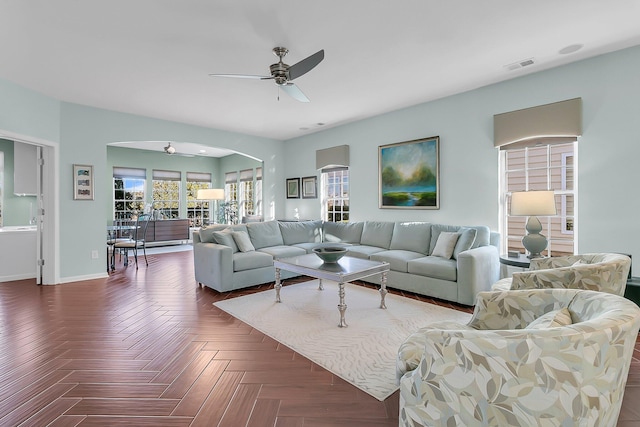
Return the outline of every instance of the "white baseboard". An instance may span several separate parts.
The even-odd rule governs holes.
[[[0,276],[0,283],[3,282],[7,282],[20,280],[29,279],[33,279],[37,276],[36,275],[32,273],[29,273],[25,274],[20,274],[8,276]]]
[[[82,281],[98,279],[107,278],[109,275],[105,272],[101,272],[103,273],[91,274],[93,275],[73,276],[69,277],[61,278],[59,283],[62,284],[75,282]]]

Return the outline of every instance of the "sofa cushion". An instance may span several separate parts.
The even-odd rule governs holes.
[[[388,222],[366,221],[363,228],[360,244],[363,245],[378,247],[386,249],[389,249],[394,228],[395,222]]]
[[[208,243],[217,243],[213,236],[213,232],[220,231],[228,227],[226,224],[214,224],[203,227],[198,231],[201,242]]]
[[[471,228],[461,227],[457,232],[461,235],[458,239],[452,255],[454,259],[457,259],[459,254],[464,251],[471,249],[476,239],[477,231],[475,228]]]
[[[323,242],[342,242],[346,243],[359,244],[361,237],[364,223],[362,222],[347,223],[339,222],[323,222]]]
[[[373,246],[359,245],[348,246],[347,256],[351,256],[363,259],[369,259],[370,256],[375,253],[385,251],[385,249]]]
[[[429,223],[411,222],[399,222],[395,223],[392,237],[389,249],[394,250],[403,250],[421,253],[425,255],[429,255],[430,245],[431,226]]]
[[[439,257],[446,259],[450,259],[453,254],[456,244],[461,234],[454,232],[446,232],[442,231],[439,235],[434,248],[431,255]]]
[[[238,252],[232,255],[233,259],[233,268],[234,272],[248,270],[265,267],[269,267],[273,265],[273,257],[267,253],[256,251],[252,251],[250,252]]]
[[[457,281],[457,262],[454,260],[431,256],[420,258],[408,262],[408,273],[450,281]]]
[[[257,249],[272,246],[279,246],[284,244],[279,226],[277,221],[269,221],[265,222],[258,222],[245,224],[253,246]]]
[[[285,245],[292,245],[302,243],[316,242],[318,243],[322,242],[322,221],[304,221],[300,222],[278,222],[282,237]]]
[[[233,237],[231,229],[228,228],[220,231],[214,231],[212,234],[214,239],[216,243],[230,247],[231,247],[233,252],[238,252],[238,248]]]
[[[236,244],[238,248],[241,252],[250,252],[256,250],[252,243],[247,233],[243,231],[235,231],[231,233]]]
[[[408,272],[408,261],[419,258],[424,257],[424,255],[417,252],[401,250],[388,250],[375,253],[370,256],[370,259],[375,261],[386,262],[390,264],[390,269],[394,271],[404,272],[404,273]]]
[[[274,246],[258,249],[258,251],[270,254],[274,258],[283,258],[296,256],[303,255],[307,253],[305,249],[293,246],[288,246],[283,245],[279,246]]]
[[[541,316],[537,318],[526,326],[525,329],[545,329],[555,327],[559,327],[571,325],[572,323],[571,315],[568,308],[565,307],[559,310],[555,310],[548,312]]]

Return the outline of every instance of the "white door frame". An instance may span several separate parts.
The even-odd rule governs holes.
[[[52,285],[60,283],[60,273],[59,242],[59,144],[54,142],[31,136],[18,134],[0,129],[0,138],[11,140],[18,142],[41,146],[44,161],[43,174],[43,183],[42,187],[44,215],[41,222],[42,228],[42,254],[45,262],[42,271],[42,285]]]

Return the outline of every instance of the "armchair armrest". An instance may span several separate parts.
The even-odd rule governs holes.
[[[623,391],[619,386],[628,372],[624,369],[613,378],[607,379],[619,358],[610,358],[600,362],[596,359],[609,344],[605,333],[593,334],[594,341],[586,341],[582,333],[566,335],[567,331],[562,328],[553,328],[548,330],[528,331],[426,331],[427,337],[424,355],[417,369],[404,375],[400,382],[400,426],[424,425],[437,426],[461,425],[470,426],[500,425],[523,426],[540,425],[540,418],[549,419],[549,425],[576,425],[576,420],[584,420],[586,425],[614,425]],[[598,387],[601,381],[614,383],[616,387]],[[621,348],[626,345],[620,339],[615,345]],[[597,402],[598,410],[593,411],[593,401]],[[575,399],[567,396],[583,396]]]

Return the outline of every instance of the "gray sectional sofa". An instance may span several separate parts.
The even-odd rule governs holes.
[[[275,273],[273,259],[311,253],[314,247],[343,245],[348,248],[348,256],[387,262],[391,265],[387,281],[388,286],[467,305],[474,305],[477,292],[489,290],[499,278],[499,235],[485,226],[459,226],[414,222],[397,222],[371,221],[340,223],[316,221],[290,222],[269,221],[230,226],[214,225],[203,228],[193,235],[195,275],[197,282],[221,292],[274,281]],[[282,279],[290,278],[296,274],[282,270]],[[379,284],[380,277],[374,275],[365,280]]]

